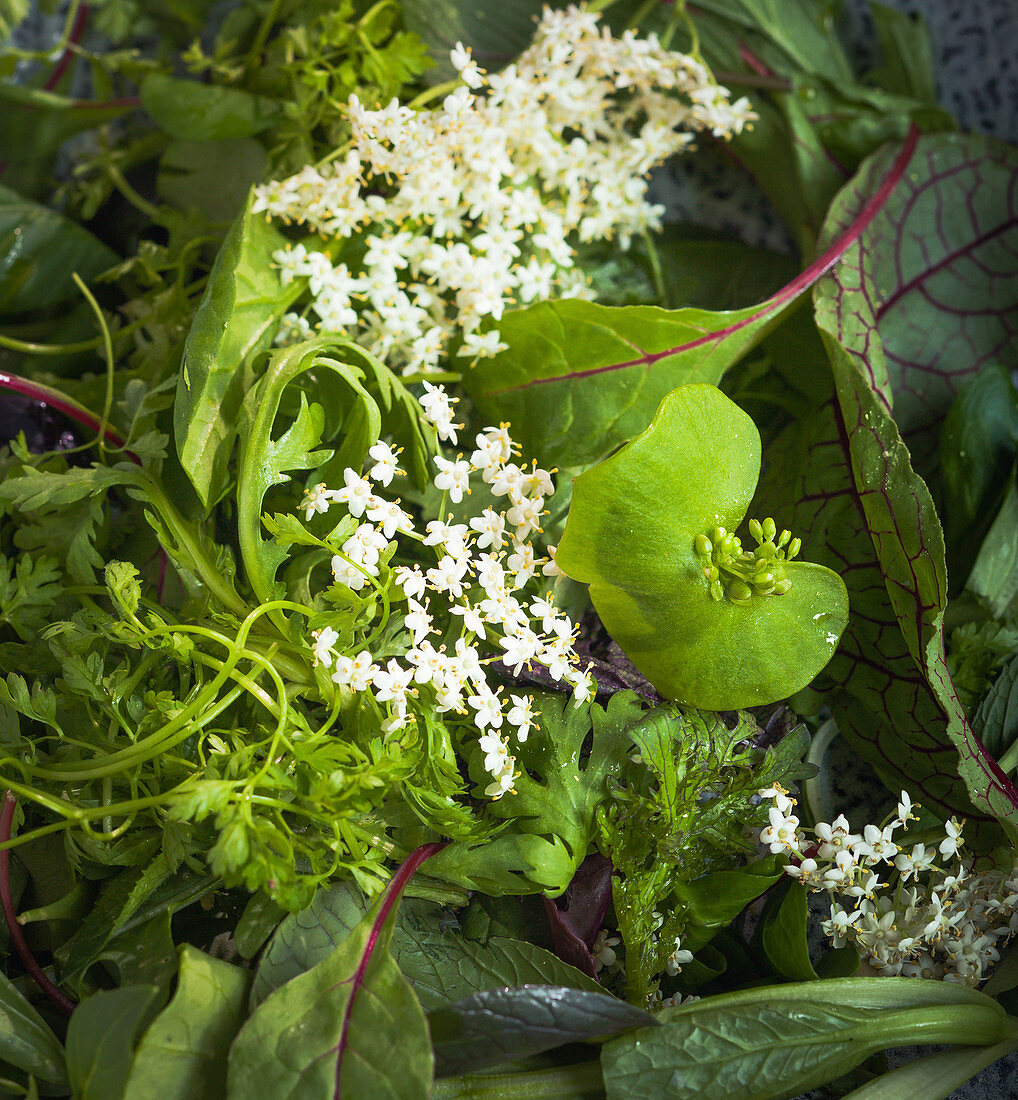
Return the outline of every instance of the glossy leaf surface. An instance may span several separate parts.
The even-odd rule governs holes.
[[[817,565],[792,561],[783,566],[792,588],[783,595],[755,596],[744,604],[713,598],[693,541],[720,526],[733,532],[742,521],[752,499],[760,468],[760,437],[751,419],[713,386],[695,385],[675,389],[663,402],[649,429],[610,458],[575,479],[570,514],[556,561],[569,576],[589,584],[592,601],[609,633],[663,696],[705,709],[726,710],[781,700],[807,684],[830,660],[846,621],[848,598],[838,575]]]
[[[658,1026],[655,1016],[608,994],[551,986],[530,986],[481,992],[429,1013],[428,1022],[436,1057],[436,1075],[441,1076],[471,1072],[553,1049],[567,1043],[603,1039],[639,1027]]]
[[[66,1083],[66,1070],[63,1050],[57,1038],[39,1015],[4,974],[0,973],[0,1060],[24,1071],[47,1083],[60,1085]]]

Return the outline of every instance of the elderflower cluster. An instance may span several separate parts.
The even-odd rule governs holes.
[[[503,689],[490,687],[484,665],[498,658],[517,675],[534,661],[546,668],[554,681],[570,684],[577,704],[592,697],[593,683],[572,646],[576,632],[570,618],[555,607],[552,595],[527,595],[526,590],[534,576],[558,577],[553,548],[538,560],[530,537],[539,530],[545,499],[553,490],[550,473],[533,465],[529,470],[511,461],[517,451],[505,424],[479,432],[471,455],[435,456],[434,486],[443,493],[442,518],[429,521],[421,531],[398,499],[388,499],[379,493],[401,475],[398,450],[382,440],[370,448],[368,471],[344,470],[344,487],[313,486],[302,502],[307,522],[339,503],[350,517],[335,529],[346,534],[330,564],[335,582],[354,591],[390,579],[407,603],[403,624],[411,643],[401,657],[377,662],[371,651],[342,652],[338,633],[328,626],[313,632],[313,662],[330,670],[333,683],[352,693],[369,693],[384,713],[381,729],[388,736],[413,723],[416,712],[454,713],[468,720],[491,781],[484,793],[495,800],[512,789],[517,774],[508,731],[522,744],[536,724],[533,698],[526,694],[502,696]],[[479,473],[494,499],[505,498],[506,508],[485,507],[465,523],[448,522],[444,499],[459,504],[470,491],[472,475]],[[459,425],[454,423],[453,402],[442,388],[426,384],[421,406],[441,438],[456,443]],[[436,560],[430,569],[417,564],[389,567],[400,536],[423,546]]]
[[[758,792],[762,798],[773,799],[767,827],[761,831],[760,841],[774,853],[788,853],[794,861],[784,869],[813,892],[826,892],[830,898],[830,917],[822,926],[836,948],[854,942],[868,963],[883,974],[935,978],[977,987],[1000,957],[1000,949],[1018,930],[1018,863],[1009,870],[990,869],[976,874],[958,855],[963,844],[962,825],[952,817],[938,842],[905,844],[900,836],[918,808],[903,791],[896,815],[880,826],[866,825],[861,833],[853,832],[843,814],[830,823],[818,823],[808,838],[794,813],[795,802],[779,784]]]
[[[462,83],[437,109],[415,110],[396,101],[372,111],[352,96],[347,107],[353,136],[347,153],[322,170],[309,166],[291,178],[257,187],[253,211],[307,227],[333,243],[330,252],[295,245],[274,254],[283,284],[308,277],[312,315],[288,313],[276,341],[303,340],[314,328],[342,332],[407,375],[434,371],[447,350],[474,360],[503,350],[496,326],[507,306],[549,299],[553,294],[588,296],[584,275],[574,267],[574,243],[617,238],[625,248],[634,234],[658,227],[663,208],[647,203],[647,173],[667,157],[686,148],[697,130],[728,138],[754,117],[745,98],[734,102],[697,59],[665,50],[653,35],[644,40],[627,31],[619,40],[597,25],[597,15],[573,6],[565,11],[544,11],[531,47],[501,73],[486,75],[459,43],[450,54]]]

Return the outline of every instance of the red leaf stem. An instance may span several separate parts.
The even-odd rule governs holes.
[[[901,150],[880,187],[865,205],[841,237],[792,281],[770,298],[763,302],[755,313],[717,331],[708,333],[686,343],[642,356],[636,359],[561,375],[535,378],[496,392],[505,393],[533,386],[589,377],[633,367],[650,366],[659,361],[694,348],[718,342],[747,326],[756,323],[760,317],[800,295],[831,269],[848,249],[862,234],[885,204],[904,174],[915,150],[919,135],[919,128],[912,123]]]
[[[71,1016],[76,1006],[47,976],[35,958],[25,939],[21,924],[17,920],[10,884],[10,850],[4,847],[0,852],[0,903],[13,945],[26,970],[44,993],[66,1016]],[[0,844],[10,841],[14,816],[17,806],[16,798],[9,789],[5,794],[0,812]]]
[[[77,11],[74,24],[70,33],[67,44],[44,85],[44,90],[51,91],[57,86],[70,64],[74,56],[74,48],[79,41],[91,10],[87,4],[82,4]]]
[[[336,1048],[338,1054],[334,1100],[341,1100],[341,1077],[343,1060],[354,1002],[360,987],[363,983],[366,971],[379,937],[392,910],[398,903],[409,880],[424,862],[446,846],[447,841],[424,844],[413,851],[402,864],[393,877],[373,925],[360,962],[352,978],[352,989],[345,1008],[341,1036]]]
[[[0,389],[6,389],[31,398],[43,404],[54,408],[66,416],[97,433],[102,425],[100,418],[90,411],[52,388],[14,374],[0,371]],[[103,428],[104,439],[115,447],[124,447],[125,440],[114,428],[107,424]],[[137,465],[142,466],[141,459],[131,451],[125,449],[124,454]]]

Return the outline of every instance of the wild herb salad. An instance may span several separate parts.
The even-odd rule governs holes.
[[[1011,937],[1018,930],[1015,537],[1018,400],[1013,385],[1015,150],[960,132],[938,103],[922,23],[874,4],[883,67],[857,75],[816,0],[775,13],[753,0],[675,4],[260,3],[168,9],[142,0],[71,6],[55,52],[17,46],[25,5],[0,1],[6,83],[0,87],[0,373],[7,446],[0,454],[0,900],[4,914],[0,1091],[10,1096],[141,1097],[781,1097],[826,1084],[834,1095],[940,1097],[1018,1046]],[[714,154],[752,175],[797,243],[797,260],[664,220],[649,175],[669,158]],[[866,806],[832,804],[828,779],[845,768],[873,789]],[[886,1048],[931,1042],[949,1049],[888,1071]]]

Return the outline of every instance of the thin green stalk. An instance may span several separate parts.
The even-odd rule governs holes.
[[[567,1066],[519,1073],[497,1073],[473,1074],[442,1078],[434,1082],[430,1100],[603,1100],[606,1094],[599,1060]]]

